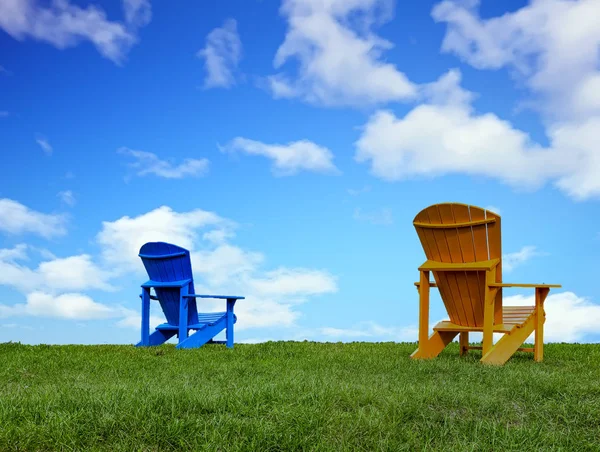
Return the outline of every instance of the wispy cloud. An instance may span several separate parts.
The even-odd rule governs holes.
[[[134,27],[142,27],[148,24],[151,20],[152,16],[151,5],[149,0],[123,0],[123,5],[126,22]]]
[[[352,196],[357,196],[363,193],[366,193],[371,191],[371,187],[368,185],[365,186],[359,189],[353,189],[351,188],[347,189],[348,194],[349,194]]]
[[[207,173],[209,165],[209,161],[205,158],[201,159],[185,159],[182,163],[175,165],[167,161],[160,159],[156,154],[148,152],[130,149],[125,146],[117,150],[118,153],[130,156],[136,161],[129,166],[135,169],[138,176],[144,176],[150,174],[169,179],[180,179],[189,176],[201,176]]]
[[[123,309],[122,312],[124,317],[116,323],[116,326],[123,328],[131,328],[141,330],[141,312],[128,309]],[[151,315],[149,319],[150,326],[151,330],[160,324],[165,323],[165,318],[161,316],[155,315]]]
[[[502,267],[504,271],[509,272],[518,266],[526,262],[535,256],[539,256],[545,254],[537,251],[535,246],[523,246],[520,251],[506,254],[503,255],[502,260]]]
[[[355,208],[353,218],[358,221],[363,221],[368,222],[375,225],[383,225],[388,226],[393,224],[393,217],[391,209],[387,208],[381,208],[380,210],[368,212],[364,212],[361,208]]]
[[[68,190],[64,191],[60,191],[57,195],[62,202],[72,207],[76,204],[76,200],[74,195],[72,191],[71,190]]]
[[[94,5],[89,5],[85,8],[72,4],[67,0],[57,0],[43,6],[36,0],[25,1],[6,1],[0,2],[0,27],[7,33],[15,39],[22,40],[29,38],[47,42],[61,49],[75,46],[82,41],[90,41],[103,56],[118,64],[122,63],[128,51],[137,41],[136,30],[138,26],[145,25],[150,20],[149,9],[149,2],[142,0],[125,0],[124,5],[128,24],[107,20],[105,11]]]
[[[33,292],[27,295],[26,303],[21,303],[10,306],[0,304],[0,318],[5,317],[27,315],[39,317],[50,317],[77,320],[104,319],[122,315],[120,311],[112,307],[97,302],[88,296],[80,293],[67,293],[58,296],[43,292]]]
[[[46,214],[35,211],[20,203],[10,199],[4,198],[0,200],[0,231],[12,234],[22,234],[28,232],[36,234],[46,238],[64,235],[66,234],[66,219],[65,215]]]
[[[357,340],[386,341],[398,341],[402,342],[409,341],[416,341],[418,334],[418,330],[416,326],[393,327],[386,327],[372,321],[365,321],[357,324],[352,328],[344,328],[324,327],[317,330],[317,333],[331,339],[344,340],[352,339]]]
[[[278,49],[274,59],[274,66],[281,71],[267,78],[273,95],[278,98],[300,98],[312,103],[324,105],[349,105],[354,106],[374,104],[391,101],[404,101],[414,99],[418,93],[417,87],[400,71],[392,64],[386,62],[383,53],[393,47],[392,43],[376,35],[373,29],[375,25],[381,25],[393,18],[393,2],[386,0],[356,1],[323,1],[283,0],[280,11],[288,23],[288,29],[284,41]],[[296,59],[298,68],[295,74],[282,70],[285,64]]]
[[[50,144],[47,139],[42,137],[38,137],[37,139],[36,137],[36,142],[42,149],[46,155],[50,156],[53,152],[53,148]]]
[[[208,35],[206,39],[206,44],[204,48],[197,52],[197,56],[205,60],[206,76],[204,83],[204,88],[212,88],[217,87],[228,88],[232,86],[236,83],[234,75],[242,55],[242,46],[237,29],[237,22],[233,19],[227,19],[224,23],[222,27],[213,29]]]
[[[7,111],[0,111],[0,118],[4,118],[9,116],[9,112]]]
[[[272,172],[277,176],[290,176],[302,171],[307,171],[334,174],[341,173],[333,163],[333,153],[327,148],[316,144],[307,140],[303,140],[292,142],[285,144],[267,144],[257,141],[241,137],[237,137],[228,144],[220,148],[225,152],[234,152],[238,151],[251,155],[258,155],[266,157],[273,161]]]
[[[268,272],[261,278],[253,279],[250,285],[255,293],[262,295],[269,295],[276,294],[280,296],[288,296],[309,295],[329,293],[333,293],[337,291],[337,286],[335,277],[327,272],[318,270],[292,269],[283,268]]]

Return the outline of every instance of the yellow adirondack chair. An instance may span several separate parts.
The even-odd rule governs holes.
[[[455,203],[442,203],[428,207],[417,214],[413,222],[428,260],[419,267],[420,281],[416,283],[420,300],[419,329],[419,345],[412,358],[434,358],[459,334],[460,356],[466,354],[469,349],[481,349],[483,363],[502,365],[518,350],[533,352],[535,361],[543,361],[543,327],[545,319],[543,304],[551,288],[560,288],[560,285],[540,284],[511,284],[502,282],[501,226],[499,215],[478,207]],[[527,307],[502,306],[502,289],[507,287],[535,288],[535,306]],[[450,319],[437,324],[432,335],[428,335],[429,323],[429,300],[430,286],[438,288]],[[469,346],[468,332],[483,332],[483,347]],[[521,348],[522,344],[535,330],[535,346],[531,348]],[[493,333],[504,333],[501,339],[493,346]],[[435,282],[430,282],[430,272],[434,275]]]

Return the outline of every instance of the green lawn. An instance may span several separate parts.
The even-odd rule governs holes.
[[[531,354],[518,353],[504,367],[488,367],[479,363],[480,352],[461,359],[454,343],[434,361],[410,361],[409,356],[416,344],[396,343],[350,343],[272,342],[255,345],[237,344],[232,351],[221,345],[208,345],[196,350],[175,350],[172,345],[143,349],[128,346],[29,346],[12,343],[0,344],[0,450],[393,450],[600,450],[600,345],[546,344],[544,363],[534,363]]]

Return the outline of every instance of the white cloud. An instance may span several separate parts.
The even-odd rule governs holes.
[[[302,296],[313,295],[337,292],[337,287],[336,280],[334,276],[325,271],[299,268],[295,269],[283,268],[267,272],[263,277],[259,277],[252,279],[249,283],[249,287],[257,294],[263,296],[273,296],[275,295],[285,297],[292,296]]]
[[[220,244],[224,243],[229,239],[233,238],[236,235],[232,231],[225,229],[214,229],[214,230],[207,232],[203,234],[202,239],[215,244]]]
[[[549,128],[550,146],[546,148],[532,141],[529,135],[491,113],[477,114],[467,102],[472,98],[463,94],[460,85],[460,73],[454,71],[458,76],[441,76],[445,93],[414,108],[402,118],[397,118],[391,111],[381,110],[372,115],[365,126],[356,146],[355,158],[359,162],[370,162],[372,174],[385,180],[396,181],[417,176],[432,177],[458,173],[491,177],[518,188],[535,189],[550,181],[574,199],[584,199],[600,195],[600,180],[595,176],[600,170],[600,156],[595,145],[600,139],[600,118],[591,118],[586,122],[554,125]],[[425,89],[423,93],[426,98],[432,95]]]
[[[546,315],[546,321],[544,327],[544,342],[580,342],[588,335],[598,335],[600,331],[600,305],[594,303],[571,292],[564,292],[549,295],[544,304]],[[528,296],[517,295],[505,297],[503,304],[507,306],[535,306],[535,299],[533,295]],[[533,341],[533,336],[528,339],[529,343]]]
[[[124,317],[115,324],[119,327],[126,328],[131,328],[141,330],[141,312],[129,309],[122,309],[121,312]],[[151,331],[158,325],[167,322],[163,315],[153,315],[151,314],[149,320],[150,326]],[[151,312],[153,308],[160,311],[160,307],[156,304],[151,304]]]
[[[579,200],[600,196],[600,179],[597,175],[600,171],[600,156],[597,145],[600,140],[600,115],[578,123],[567,123],[551,126],[548,131],[549,137],[556,151],[560,156],[560,161],[563,166],[563,172],[556,182],[556,186],[574,199]]]
[[[49,144],[48,140],[44,138],[37,138],[36,141],[37,143],[42,149],[46,155],[52,155],[53,151],[53,147]]]
[[[36,272],[18,261],[23,261],[28,259],[27,251],[27,245],[21,244],[11,249],[0,249],[0,285],[12,286],[22,290],[27,290],[39,286],[41,282],[41,278]]]
[[[23,304],[17,304],[12,306],[0,305],[0,317],[27,315],[33,316],[61,318],[75,320],[101,319],[114,317],[120,315],[119,311],[111,307],[94,301],[88,296],[77,293],[68,293],[57,296],[42,292],[34,292],[27,295],[27,301]]]
[[[93,289],[110,290],[113,288],[107,282],[110,277],[110,273],[99,268],[92,260],[91,256],[84,254],[62,258],[58,258],[53,260],[40,263],[37,272],[41,277],[45,286],[50,288],[64,290],[89,290]]]
[[[391,111],[379,111],[371,116],[356,144],[357,148],[356,159],[360,162],[371,161],[371,172],[376,176],[389,181],[401,180],[415,175],[436,176],[452,173],[480,174],[497,178],[515,185],[537,187],[549,176],[558,173],[559,167],[555,163],[554,154],[533,143],[525,133],[515,129],[507,122],[490,113],[482,115],[475,114],[472,108],[464,103],[464,96],[450,94],[453,90],[459,92],[463,90],[458,86],[460,78],[453,77],[454,89],[446,85],[446,96],[438,96],[437,102],[444,98],[450,103],[430,103],[420,104],[399,120]],[[460,103],[453,103],[458,98]]]
[[[365,212],[360,208],[355,208],[353,218],[358,221],[364,221],[370,223],[374,225],[384,225],[388,226],[393,224],[393,217],[391,209],[387,208],[383,208],[379,210],[369,212]]]
[[[600,8],[600,0],[567,1],[563,0],[536,0],[516,11],[487,19],[480,18],[477,11],[478,1],[468,5],[454,1],[444,1],[433,7],[432,14],[435,21],[446,23],[448,27],[442,46],[442,51],[454,53],[469,64],[479,69],[489,69],[510,68],[515,76],[520,77],[533,92],[541,95],[545,113],[552,117],[565,119],[584,118],[591,114],[600,114],[600,54],[598,50],[600,43],[600,28],[598,24],[598,12]],[[541,104],[532,101],[531,105]]]
[[[238,301],[235,306],[235,311],[238,318],[235,328],[239,331],[256,328],[274,327],[285,328],[292,327],[301,316],[300,312],[294,309],[292,305],[284,303],[280,300],[276,300],[268,298],[248,296],[246,299]]]
[[[74,195],[72,191],[71,190],[67,190],[65,191],[60,191],[57,195],[62,202],[70,206],[74,206],[76,204],[76,200]]]
[[[112,286],[108,282],[112,274],[100,268],[94,263],[89,255],[80,255],[63,258],[54,258],[41,262],[35,269],[18,262],[29,260],[27,249],[32,248],[24,244],[20,244],[11,249],[0,249],[0,285],[11,286],[25,292],[29,292],[41,289],[46,291],[77,290],[88,290],[92,289],[113,290]]]
[[[171,179],[179,179],[188,176],[200,176],[205,175],[208,170],[209,162],[207,159],[186,159],[180,164],[176,166],[169,162],[161,159],[155,154],[149,152],[134,150],[125,147],[121,147],[117,152],[134,158],[135,162],[129,165],[136,170],[137,175],[142,176],[149,174],[153,174],[160,177]]]
[[[322,173],[339,174],[340,172],[333,163],[333,155],[331,151],[325,147],[320,146],[308,140],[302,140],[288,143],[284,145],[276,144],[268,144],[240,137],[236,137],[228,145],[221,147],[221,151],[230,152],[240,151],[252,155],[261,155],[273,160],[272,172],[277,176],[288,176],[293,175],[302,170]]]
[[[0,198],[0,231],[12,234],[33,233],[41,236],[47,238],[64,235],[66,234],[66,217],[62,215],[45,214],[33,210],[16,201],[5,198]]]
[[[194,252],[191,258],[194,271],[202,276],[209,285],[214,286],[222,285],[230,280],[239,278],[252,272],[265,258],[259,253],[245,251],[238,247],[228,244],[220,244],[216,248],[208,250],[198,250]]]
[[[221,87],[228,88],[235,84],[235,78],[234,74],[241,58],[242,50],[242,46],[237,29],[237,22],[233,19],[226,19],[222,27],[213,29],[208,35],[206,39],[206,44],[204,48],[197,52],[197,56],[204,59],[207,73],[204,83],[205,88]]]
[[[275,69],[281,69],[285,63],[293,59],[298,60],[299,66],[296,76],[280,72],[268,78],[274,97],[299,97],[311,103],[327,105],[350,105],[354,106],[392,101],[403,101],[415,98],[418,93],[417,87],[393,65],[385,62],[382,56],[384,51],[392,48],[393,44],[371,32],[373,25],[379,25],[391,19],[393,12],[393,2],[386,0],[331,0],[326,2],[315,0],[284,0],[280,11],[289,24],[285,39],[277,51],[274,61]]]
[[[501,214],[501,210],[498,207],[491,205],[484,207],[485,210],[490,211],[499,215]]]
[[[352,196],[357,196],[363,193],[366,193],[371,191],[371,187],[367,185],[359,189],[353,189],[351,188],[347,189],[348,194],[349,194]]]
[[[144,243],[156,241],[163,241],[176,244],[192,251],[198,238],[198,230],[205,227],[229,223],[228,221],[211,212],[198,209],[189,212],[181,213],[176,212],[166,205],[133,218],[126,216],[112,222],[102,222],[102,229],[98,235],[97,240],[103,248],[102,255],[104,259],[111,267],[123,270],[139,270],[143,268],[138,256],[139,250]]]
[[[148,24],[151,20],[152,16],[151,5],[149,0],[123,0],[123,5],[126,22],[135,27],[142,27]]]
[[[127,52],[138,41],[133,30],[120,23],[107,20],[105,12],[96,6],[88,5],[85,9],[72,4],[67,0],[54,0],[46,7],[39,4],[37,0],[5,0],[0,3],[0,27],[15,39],[22,40],[29,38],[47,42],[60,49],[72,47],[85,40],[90,41],[103,56],[118,64],[123,61]],[[134,11],[135,7],[131,8],[128,6],[139,2],[126,1],[126,11]],[[150,19],[145,13],[140,16],[138,8],[136,13],[132,17]]]
[[[424,84],[420,86],[419,98],[424,99],[430,104],[443,106],[447,105],[462,106],[468,106],[476,99],[477,95],[461,87],[462,74],[459,69],[453,68],[444,73],[434,82]]]
[[[6,261],[13,262],[19,260],[24,260],[28,259],[27,250],[28,246],[25,244],[17,244],[14,248],[10,249],[0,249],[0,261]]]
[[[329,327],[319,328],[318,334],[334,339],[341,340],[347,339],[356,340],[361,340],[369,339],[372,341],[395,341],[402,342],[411,341],[416,341],[418,337],[418,328],[415,326],[393,327],[386,327],[372,321],[364,321],[354,326],[353,328],[345,329]]]
[[[543,253],[538,252],[534,246],[523,246],[520,251],[506,254],[503,255],[502,260],[502,267],[503,271],[507,272],[511,272],[514,268],[524,263],[530,259],[535,256],[541,255]]]

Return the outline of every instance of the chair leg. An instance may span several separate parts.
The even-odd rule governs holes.
[[[494,282],[495,274],[490,271],[486,271],[486,278],[485,300],[484,309],[484,323],[482,347],[482,354],[485,355],[491,350],[493,343],[493,329],[495,312],[495,301],[498,290],[498,288],[490,288],[490,284]]]
[[[227,299],[227,313],[226,340],[226,344],[227,348],[233,348],[234,344],[234,315],[233,311],[234,305],[236,301],[235,299]]]
[[[178,342],[180,344],[188,338],[188,298],[183,296],[188,294],[188,289],[186,285],[180,289],[180,302],[179,319]]]
[[[461,357],[467,355],[468,351],[469,341],[469,333],[467,332],[460,332],[459,337],[459,343],[460,349],[459,353]]]
[[[409,356],[414,359],[428,359],[437,357],[442,351],[456,336],[459,332],[447,331],[436,331],[424,342],[419,340],[419,348]]]
[[[487,352],[481,357],[481,362],[486,364],[501,365],[505,363],[518,349],[529,336],[534,332],[536,319],[533,313],[519,328],[515,328],[509,333],[504,334],[500,340]]]
[[[140,346],[149,346],[150,344],[149,320],[150,310],[150,288],[142,288],[142,298],[141,333],[141,339]]]
[[[545,319],[545,314],[543,304],[550,290],[546,288],[536,288],[536,307],[535,320],[536,324],[535,331],[534,354],[534,360],[538,362],[543,361],[543,334]]]
[[[418,344],[418,349],[410,355],[413,358],[419,358],[430,354],[427,351],[429,343],[429,293],[430,289],[429,276],[429,271],[420,271],[419,300],[419,321]]]

